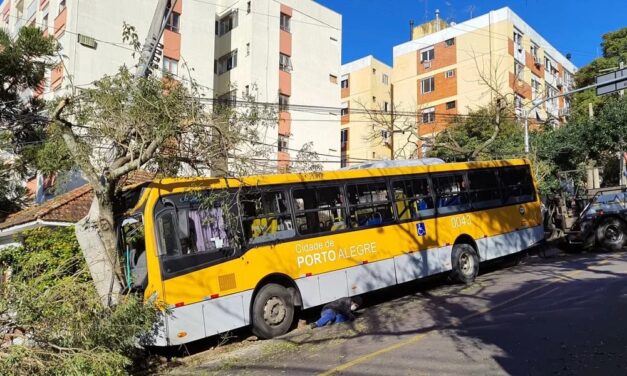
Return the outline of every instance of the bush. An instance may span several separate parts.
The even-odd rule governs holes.
[[[142,353],[137,345],[139,337],[151,331],[158,317],[157,310],[152,306],[143,304],[142,298],[134,295],[125,295],[115,308],[106,308],[100,303],[72,228],[43,228],[27,232],[22,246],[0,252],[0,269],[11,272],[10,281],[4,286],[0,298],[0,328],[5,336],[4,344],[0,348],[0,374],[13,375],[39,374],[46,375],[110,375],[125,374],[133,363]],[[13,338],[13,345],[7,343],[7,338]]]

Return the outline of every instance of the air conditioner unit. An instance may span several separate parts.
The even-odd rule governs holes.
[[[427,60],[423,61],[423,66],[426,70],[427,69],[431,68],[432,63],[431,60]]]
[[[82,45],[87,47],[94,48],[94,50],[97,46],[97,41],[92,37],[87,36],[82,34],[78,34],[78,43]]]

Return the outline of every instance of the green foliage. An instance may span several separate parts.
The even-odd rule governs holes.
[[[471,112],[466,116],[460,116],[454,119],[446,132],[442,132],[436,137],[435,146],[428,156],[441,158],[447,161],[469,160],[473,151],[488,140],[493,134],[495,126],[494,122],[495,116],[493,109],[483,107]],[[510,158],[522,156],[524,149],[524,136],[522,126],[513,118],[508,116],[501,119],[500,130],[495,140],[477,155],[477,160],[484,160]],[[443,145],[451,145],[452,141],[457,144],[464,150],[460,151],[450,149]]]
[[[59,48],[53,37],[44,37],[40,29],[32,27],[22,27],[16,37],[11,37],[6,30],[0,28],[0,151],[9,149],[19,154],[26,148],[34,149],[45,136],[42,128],[46,123],[45,119],[38,114],[44,106],[43,102],[36,98],[26,101],[20,96],[25,89],[35,90],[39,87],[45,76],[46,69],[52,67],[54,55]],[[8,175],[14,173],[23,175],[26,170],[25,166],[30,162],[29,154],[11,165],[13,171],[9,171],[3,160],[0,161],[0,218],[20,209],[23,192],[19,189],[11,186]]]
[[[115,308],[106,308],[101,305],[71,227],[52,229],[42,228],[25,233],[24,245],[0,253],[0,268],[12,271],[11,280],[3,289],[0,299],[0,327],[5,333],[18,331],[25,333],[21,344],[0,348],[0,374],[13,375],[41,374],[46,375],[106,375],[125,374],[135,358],[141,354],[136,346],[138,338],[150,332],[157,319],[157,312],[153,306],[143,304],[141,297],[130,295],[124,296]]]
[[[533,138],[533,144],[540,158],[553,166],[554,175],[557,176],[558,171],[580,171],[578,175],[580,180],[584,177],[583,171],[587,165],[595,164],[601,167],[608,166],[608,173],[605,185],[612,184],[613,179],[617,177],[618,173],[611,174],[612,163],[616,161],[616,153],[627,148],[627,97],[610,96],[604,99],[594,118],[584,117],[578,117],[561,127],[535,134]]]

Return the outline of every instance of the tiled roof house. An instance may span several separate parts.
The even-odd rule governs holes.
[[[43,227],[71,226],[87,215],[93,199],[93,192],[89,184],[84,185],[66,193],[53,198],[39,205],[32,206],[7,216],[0,224],[0,249],[7,246],[19,244],[20,238],[20,233],[26,230]],[[137,171],[121,181],[121,185],[128,186],[152,180],[154,175],[144,171]]]

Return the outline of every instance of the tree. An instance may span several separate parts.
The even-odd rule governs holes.
[[[523,130],[515,117],[505,117],[499,114],[503,109],[499,110],[494,106],[482,107],[463,116],[456,116],[444,131],[437,135],[434,147],[429,154],[429,156],[441,158],[448,161],[484,160],[509,158],[524,155],[523,138]],[[494,131],[498,121],[498,132]]]
[[[72,160],[84,174],[95,193],[95,200],[87,220],[78,227],[78,239],[92,268],[105,268],[99,272],[92,270],[102,298],[111,298],[108,286],[120,286],[119,282],[123,280],[117,259],[116,215],[123,209],[117,205],[119,182],[122,177],[141,168],[146,168],[158,175],[200,175],[218,171],[222,175],[240,174],[251,171],[256,159],[267,155],[271,149],[260,141],[265,129],[277,124],[272,108],[252,104],[235,109],[230,105],[207,106],[207,101],[201,97],[194,81],[180,82],[170,77],[151,77],[135,80],[129,69],[122,67],[117,74],[100,79],[79,94],[61,99],[54,107],[50,131],[64,141]],[[230,168],[224,169],[227,158]],[[111,283],[111,278],[116,279],[118,283]],[[89,231],[97,227],[97,232]]]
[[[151,304],[144,305],[141,299],[132,295],[125,296],[120,304],[112,310],[101,305],[80,250],[72,227],[42,228],[25,232],[23,246],[5,249],[0,254],[0,276],[11,275],[10,280],[0,283],[0,335],[4,343],[0,348],[0,374],[7,375],[103,375],[126,374],[133,361],[143,354],[137,345],[137,339],[149,333],[157,319],[157,312]]]
[[[7,31],[0,29],[0,99],[0,150],[6,153],[4,158],[0,158],[0,219],[21,208],[23,189],[12,181],[15,175],[21,177],[27,173],[33,162],[33,158],[46,136],[44,129],[47,122],[46,117],[39,115],[46,103],[36,97],[26,95],[30,92],[41,90],[41,86],[46,70],[54,65],[54,57],[59,47],[53,37],[44,37],[39,29],[31,27],[22,27],[16,37],[11,37]],[[8,159],[7,154],[20,154],[19,158],[12,156]]]
[[[571,115],[567,124],[557,129],[548,129],[544,132],[535,134],[533,138],[539,157],[551,165],[552,175],[556,176],[563,171],[579,171],[578,178],[582,186],[585,175],[585,169],[591,165],[601,167],[604,172],[604,185],[612,185],[618,183],[618,162],[617,153],[626,149],[627,144],[625,135],[627,131],[627,107],[625,98],[615,94],[596,96],[594,88],[573,95]],[[576,73],[575,77],[578,87],[593,84],[596,76],[619,68],[620,61],[627,63],[627,27],[622,29],[604,34],[602,38],[603,57],[595,59]],[[594,115],[591,119],[588,111],[590,103],[592,104]],[[558,190],[559,184],[555,180],[551,187]]]

